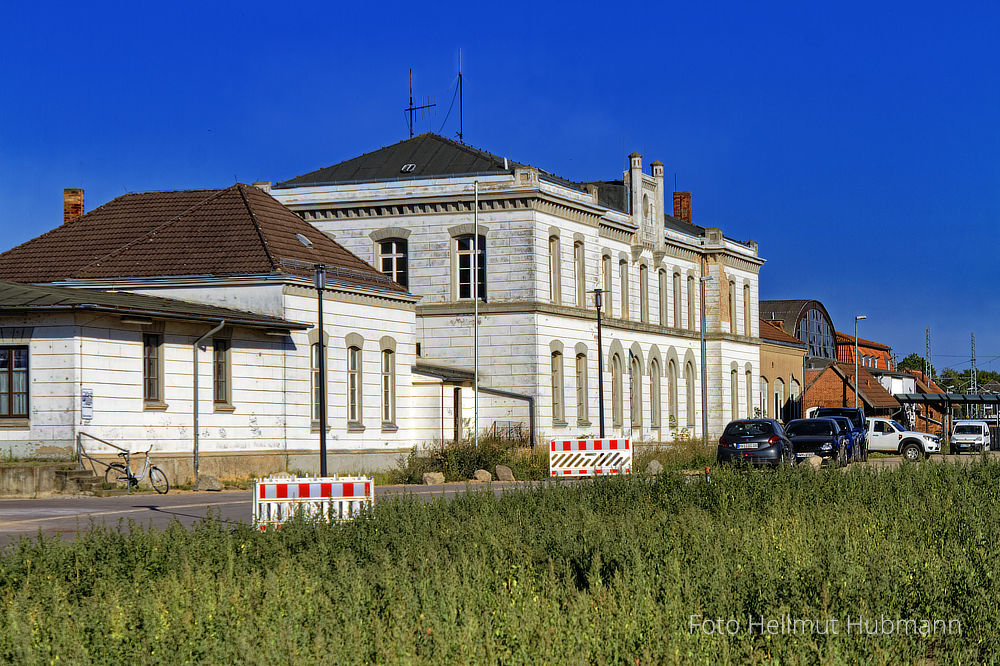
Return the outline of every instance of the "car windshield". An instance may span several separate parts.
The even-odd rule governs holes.
[[[981,434],[981,427],[977,425],[957,425],[955,428],[955,434],[972,435],[976,435]]]
[[[906,431],[906,428],[897,422],[893,420],[894,421],[889,421],[896,430],[901,432]]]
[[[819,408],[815,413],[815,417],[830,417],[835,416],[847,418],[852,423],[855,428],[863,429],[863,424],[861,414],[855,410],[846,411],[842,409],[826,408]]]
[[[773,429],[771,424],[767,422],[757,421],[737,421],[729,424],[724,433],[725,436],[743,437],[754,437],[758,436],[769,435],[773,433]]]
[[[786,426],[786,432],[790,437],[799,436],[823,436],[832,435],[834,426],[832,422],[820,419],[813,420],[804,420],[792,422]]]

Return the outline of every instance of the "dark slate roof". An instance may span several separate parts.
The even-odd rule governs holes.
[[[469,174],[506,173],[519,164],[508,159],[508,167],[504,169],[504,158],[492,154],[432,133],[426,133],[303,175],[278,184],[275,188],[286,188],[348,182],[420,178]],[[405,165],[414,165],[412,171],[404,170]]]
[[[295,323],[280,318],[244,311],[122,291],[102,291],[91,289],[26,284],[0,280],[0,315],[8,315],[60,311],[81,311],[104,312],[114,314],[215,322],[223,319],[232,324],[253,327],[292,329],[309,329],[309,324]]]
[[[798,323],[806,310],[815,307],[822,311],[833,324],[826,309],[821,302],[813,299],[794,299],[790,300],[759,300],[759,315],[762,320],[780,320],[784,322],[785,331],[794,334]]]
[[[0,254],[0,279],[39,283],[78,279],[135,278],[139,277],[267,274],[312,275],[312,264],[327,264],[330,280],[403,293],[407,291],[295,214],[259,188],[238,183],[226,189],[139,193],[130,193],[117,198],[83,216]],[[303,235],[313,246],[307,247],[296,236]]]

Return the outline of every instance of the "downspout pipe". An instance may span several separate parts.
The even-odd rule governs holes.
[[[196,340],[193,346],[193,422],[194,429],[193,448],[193,470],[195,483],[197,481],[199,474],[199,381],[198,352],[199,348],[203,348],[206,340],[221,330],[226,325],[226,320],[221,320],[215,327]]]
[[[486,394],[527,401],[529,410],[529,435],[531,443],[531,447],[534,448],[536,444],[535,398],[530,395],[517,393],[495,389],[482,387],[480,385],[479,391]]]

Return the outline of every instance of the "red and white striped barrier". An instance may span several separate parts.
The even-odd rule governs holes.
[[[268,526],[279,527],[297,514],[312,518],[330,521],[343,521],[348,520],[374,504],[374,480],[366,477],[333,477],[319,478],[272,477],[264,479],[255,479],[253,487],[253,522],[262,530],[266,530]]]
[[[632,448],[628,439],[590,439],[586,440],[570,440],[550,441],[549,461],[550,477],[570,477],[621,474],[630,474],[632,464]]]

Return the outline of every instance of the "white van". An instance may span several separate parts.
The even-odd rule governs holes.
[[[955,420],[951,434],[950,443],[952,453],[959,454],[967,451],[972,452],[988,451],[991,447],[991,435],[989,427],[986,421],[976,420]]]

